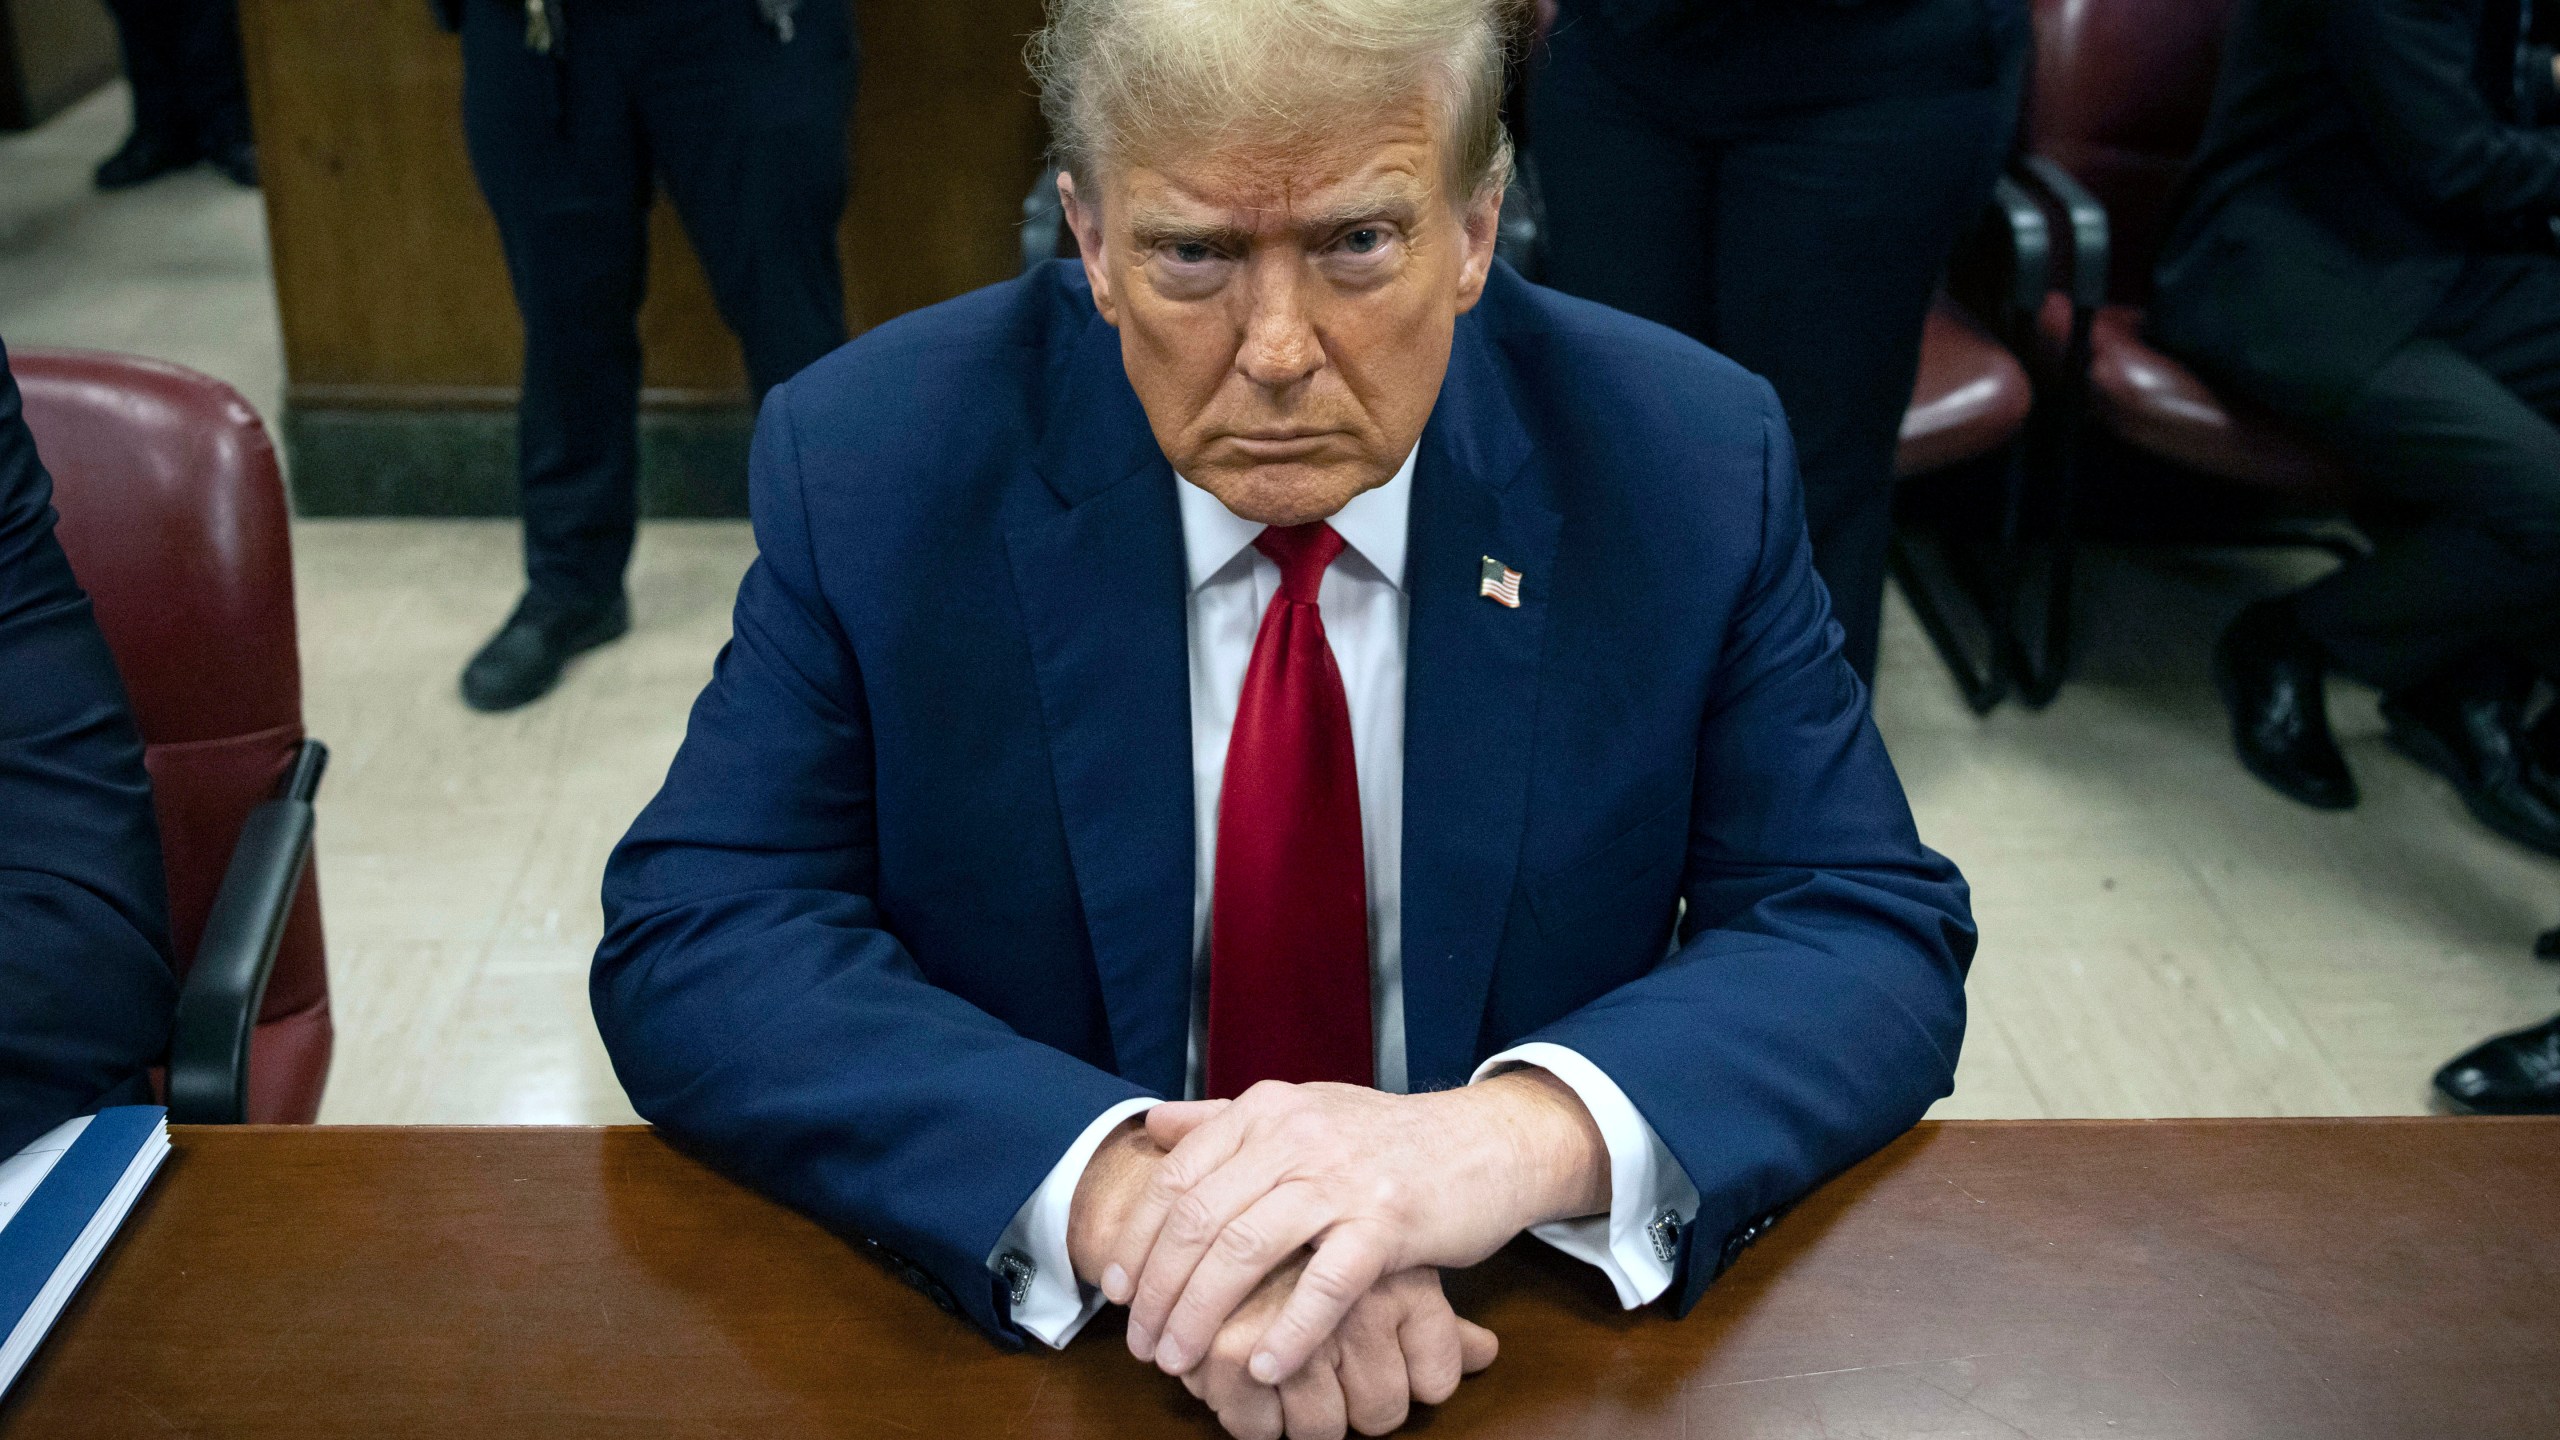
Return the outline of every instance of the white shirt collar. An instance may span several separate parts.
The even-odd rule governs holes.
[[[1353,552],[1401,591],[1405,570],[1411,490],[1418,445],[1386,483],[1356,496],[1328,521]],[[1258,538],[1265,526],[1232,513],[1212,493],[1179,478],[1177,488],[1190,582],[1194,592],[1210,582]]]

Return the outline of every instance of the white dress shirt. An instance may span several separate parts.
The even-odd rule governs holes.
[[[1375,1079],[1378,1089],[1401,1093],[1408,1087],[1401,961],[1401,823],[1408,598],[1403,588],[1414,460],[1410,455],[1390,482],[1356,497],[1329,521],[1347,547],[1322,577],[1318,608],[1344,686],[1357,770],[1369,914]],[[1188,631],[1197,852],[1187,1093],[1202,1094],[1211,908],[1219,804],[1229,739],[1259,626],[1280,584],[1279,566],[1252,547],[1264,526],[1235,515],[1211,494],[1187,482],[1177,482],[1190,588]],[[1671,1227],[1693,1220],[1699,1198],[1686,1173],[1617,1085],[1586,1058],[1563,1046],[1532,1042],[1487,1059],[1470,1081],[1525,1064],[1543,1067],[1575,1091],[1595,1120],[1610,1154],[1611,1212],[1534,1227],[1533,1235],[1603,1270],[1629,1309],[1658,1297],[1671,1281]],[[1080,1134],[1010,1224],[987,1263],[1013,1287],[1013,1323],[1054,1347],[1063,1347],[1104,1304],[1100,1293],[1075,1281],[1066,1247],[1067,1216],[1076,1186],[1099,1143],[1121,1122],[1159,1102],[1141,1097],[1107,1109]]]

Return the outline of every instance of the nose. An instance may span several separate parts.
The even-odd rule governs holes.
[[[1236,368],[1255,385],[1286,390],[1310,378],[1323,365],[1323,351],[1308,308],[1313,296],[1295,256],[1257,255],[1250,269],[1246,303],[1249,307]]]

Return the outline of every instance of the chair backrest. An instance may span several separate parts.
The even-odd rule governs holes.
[[[2035,59],[2026,137],[2030,150],[2054,159],[2090,189],[2107,208],[2111,232],[2110,299],[2138,304],[2150,295],[2152,269],[2169,220],[2168,207],[2174,186],[2202,138],[2219,69],[2223,33],[2236,0],[2034,0]]]
[[[248,811],[273,795],[304,738],[287,505],[275,452],[255,411],[235,390],[209,377],[164,362],[91,352],[24,350],[9,355],[39,456],[54,479],[58,535],[116,659],[143,738],[163,845],[174,955],[182,975],[191,961]],[[316,1116],[332,1043],[316,874],[307,871],[268,985],[252,1050],[249,1120],[305,1123]]]

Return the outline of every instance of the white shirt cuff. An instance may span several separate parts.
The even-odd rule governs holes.
[[[1612,1186],[1610,1213],[1535,1225],[1529,1233],[1565,1253],[1598,1267],[1611,1281],[1623,1307],[1631,1309],[1656,1299],[1669,1287],[1677,1254],[1677,1231],[1693,1222],[1699,1206],[1699,1192],[1663,1141],[1614,1081],[1579,1052],[1553,1043],[1530,1042],[1495,1055],[1478,1067],[1469,1083],[1528,1064],[1546,1070],[1574,1091],[1594,1119],[1609,1153]]]
[[[1016,1326],[1054,1348],[1063,1348],[1105,1304],[1102,1293],[1077,1282],[1068,1250],[1067,1233],[1072,1197],[1098,1145],[1122,1122],[1162,1102],[1148,1097],[1135,1097],[1107,1109],[1081,1132],[1013,1219],[987,1260],[988,1268],[1011,1287],[1010,1319]]]

